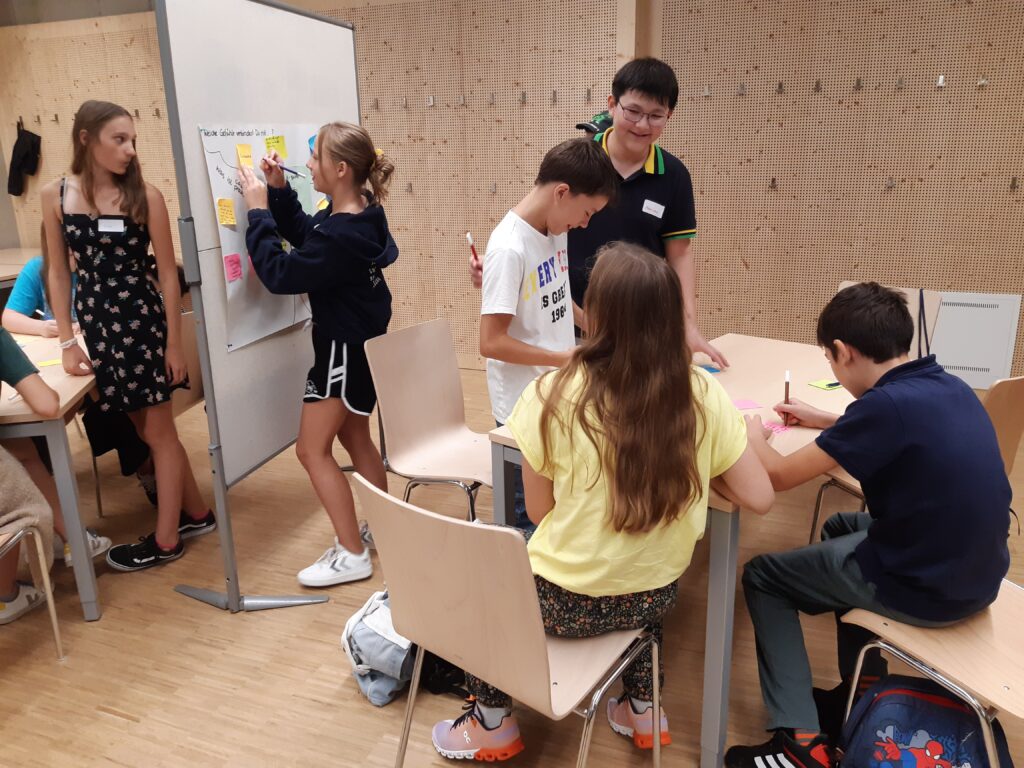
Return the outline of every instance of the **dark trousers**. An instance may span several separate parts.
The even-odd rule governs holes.
[[[862,608],[904,623],[920,626],[939,626],[943,624],[921,620],[887,608],[875,598],[876,587],[864,579],[855,558],[854,550],[866,537],[871,520],[868,513],[835,514],[822,527],[822,542],[786,552],[760,555],[746,563],[742,581],[747,604],[755,632],[758,666],[762,695],[770,716],[768,729],[795,728],[807,731],[819,731],[818,716],[812,696],[812,676],[799,618],[799,612],[815,615],[831,611],[837,616],[839,671],[844,678],[852,677],[860,649],[875,636],[862,628],[839,622],[840,615],[853,608]],[[885,664],[876,650],[865,659],[864,675],[885,675]]]
[[[521,466],[516,465],[514,469],[513,483],[514,493],[514,527],[515,527],[527,533],[531,533],[536,530],[536,527],[529,518],[526,511],[525,498],[522,476],[522,471]],[[502,422],[496,421],[496,426],[501,427],[505,425]]]

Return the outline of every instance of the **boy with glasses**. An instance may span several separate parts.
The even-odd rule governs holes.
[[[682,162],[656,144],[676,105],[679,91],[676,77],[670,65],[655,58],[640,58],[627,63],[615,75],[608,103],[611,126],[599,121],[594,139],[605,150],[620,178],[619,201],[594,215],[588,228],[569,231],[568,256],[571,292],[574,303],[582,307],[595,254],[605,244],[615,241],[634,242],[667,259],[679,276],[683,290],[687,342],[692,352],[705,352],[718,367],[728,365],[724,356],[708,343],[698,328],[696,306],[696,268],[690,241],[697,233],[692,183],[689,172]],[[471,259],[471,271],[475,285],[482,279],[482,264]],[[577,323],[584,332],[586,320],[583,316]]]

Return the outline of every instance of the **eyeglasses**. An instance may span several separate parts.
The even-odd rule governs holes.
[[[668,119],[669,115],[665,113],[647,113],[633,107],[627,106],[619,102],[618,104],[623,116],[628,122],[636,124],[646,117],[650,127],[660,127],[665,125]]]

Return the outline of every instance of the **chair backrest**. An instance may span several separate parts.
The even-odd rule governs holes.
[[[1024,376],[996,381],[989,389],[984,399],[984,406],[995,428],[1001,454],[1007,475],[1011,473],[1024,429]]]
[[[462,385],[448,320],[442,318],[379,336],[365,342],[365,349],[377,396],[388,458],[393,462],[411,447],[451,429],[466,426]]]
[[[401,634],[542,713],[551,713],[551,691],[547,644],[534,580],[523,535],[512,528],[465,522],[424,510],[385,494],[354,473],[354,486],[363,512],[372,531],[388,589],[395,629]]]
[[[918,351],[920,338],[920,357],[928,354],[927,348],[934,342],[934,336],[940,313],[942,296],[940,292],[927,289],[917,289],[887,286],[902,293],[906,299],[909,312],[914,323],[914,335],[911,342],[910,353],[911,358],[919,358]],[[843,281],[839,287],[839,291],[856,284],[861,281]],[[922,323],[920,310],[923,298],[924,316]],[[922,328],[926,331],[927,343],[921,337]]]

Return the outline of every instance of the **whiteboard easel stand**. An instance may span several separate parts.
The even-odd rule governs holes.
[[[217,410],[217,404],[203,296],[199,249],[189,196],[188,177],[174,72],[168,13],[168,0],[157,0],[155,7],[158,39],[168,112],[168,121],[178,183],[181,213],[178,223],[185,278],[192,298],[200,363],[203,376],[206,407],[210,433],[209,451],[215,501],[214,509],[224,566],[226,592],[185,585],[176,586],[175,591],[213,606],[234,613],[328,602],[328,596],[305,596],[242,595],[239,585],[228,498],[229,485],[235,484],[291,445],[294,439],[272,451],[230,483],[225,468]],[[271,0],[250,0],[254,3],[321,20],[318,16],[289,8]]]

